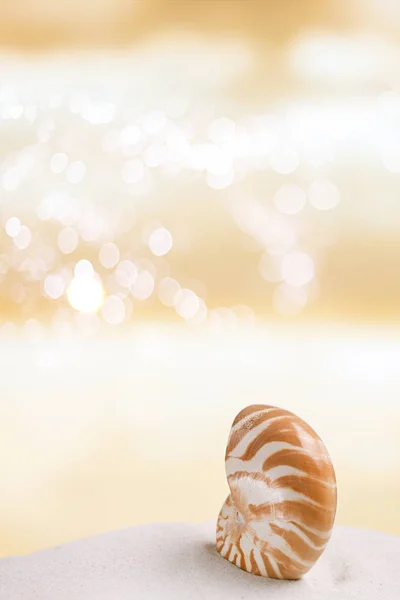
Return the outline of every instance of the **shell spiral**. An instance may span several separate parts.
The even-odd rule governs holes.
[[[292,413],[276,407],[263,405],[252,405],[241,411],[233,422],[226,451],[225,465],[230,494],[223,505],[218,518],[216,536],[218,552],[225,558],[242,569],[254,574],[279,579],[298,579],[309,571],[325,549],[332,531],[336,510],[337,499],[336,478],[330,457],[321,439],[309,425]]]

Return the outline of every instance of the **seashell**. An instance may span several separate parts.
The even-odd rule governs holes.
[[[293,413],[276,407],[263,405],[252,405],[241,411],[233,422],[226,451],[225,464],[230,494],[223,505],[217,521],[217,550],[225,558],[240,568],[253,574],[280,579],[299,579],[313,566],[324,550],[330,538],[336,513],[337,493],[335,473],[328,453],[322,441],[313,429]]]

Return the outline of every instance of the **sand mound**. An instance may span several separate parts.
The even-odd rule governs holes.
[[[7,600],[198,600],[266,600],[356,600],[398,600],[400,596],[400,537],[359,529],[336,527],[326,552],[303,580],[290,582],[270,580],[245,573],[218,555],[214,542],[215,523],[209,522],[199,525],[180,523],[152,524],[106,534],[82,540],[22,557],[4,559],[0,561],[0,600]]]

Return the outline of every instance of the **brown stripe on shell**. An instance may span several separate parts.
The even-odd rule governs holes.
[[[279,409],[274,409],[266,413],[262,413],[253,419],[249,419],[245,427],[236,430],[231,433],[228,443],[226,451],[226,459],[230,454],[247,434],[250,431],[264,422],[277,417],[286,417],[287,415],[286,411]]]
[[[285,488],[289,488],[294,491],[305,495],[313,501],[323,505],[330,505],[336,501],[336,489],[330,485],[320,481],[316,481],[306,476],[292,475],[287,475],[275,479],[273,483],[273,487]]]
[[[248,445],[247,449],[240,458],[245,461],[251,460],[263,446],[269,443],[276,442],[283,442],[302,448],[302,443],[298,433],[293,429],[285,433],[284,440],[279,428],[279,424],[275,427],[272,426],[267,432],[263,431]]]
[[[232,562],[233,562],[237,554],[236,547],[233,543],[232,543],[230,548],[226,556],[226,558]]]
[[[250,553],[250,561],[252,568],[252,573],[256,574],[257,575],[261,575],[260,571],[254,556],[254,550],[252,549]]]
[[[325,532],[318,533],[317,531],[313,532],[308,529],[301,524],[293,521],[289,521],[289,523],[295,525],[302,533],[306,535],[311,542],[316,545],[326,544],[327,540],[327,533]],[[330,535],[330,531],[329,533],[328,535]]]
[[[278,535],[288,543],[294,553],[303,561],[316,561],[324,549],[324,547],[317,549],[311,547],[306,541],[293,531],[284,528],[272,522],[270,526],[273,532]]]
[[[270,519],[292,520],[302,523],[306,525],[318,521],[320,529],[327,530],[332,526],[335,510],[311,505],[301,501],[286,500],[278,503],[267,503],[260,505],[249,505],[249,509],[257,519],[263,518]]]
[[[313,456],[304,451],[293,449],[283,449],[276,452],[266,459],[262,467],[265,472],[275,467],[283,465],[299,469],[314,477],[326,479],[335,481],[334,471],[330,463],[325,457]]]
[[[226,556],[228,558],[230,554],[233,547],[233,543],[229,543],[231,544],[229,545],[227,550],[225,551],[224,552],[224,556]]]
[[[246,569],[246,565],[244,553],[240,546],[240,542],[239,540],[237,547],[240,557],[240,565],[239,563],[240,568],[244,570]]]
[[[302,562],[295,560],[287,556],[284,552],[277,548],[273,547],[269,544],[268,552],[272,557],[278,563],[280,570],[283,576],[282,570],[290,568],[294,575],[293,579],[294,578],[298,578],[308,569]]]
[[[261,555],[268,577],[272,578],[276,577],[276,574],[274,569],[269,558],[265,553],[261,553]]]
[[[297,580],[301,578],[308,569],[304,569],[300,570],[293,567],[293,565],[286,562],[285,564],[279,564],[279,567],[281,575],[280,579],[293,580]]]

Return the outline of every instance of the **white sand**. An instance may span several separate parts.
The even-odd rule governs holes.
[[[0,561],[0,600],[184,600],[188,599],[209,600],[267,600],[381,600],[400,600],[400,537],[365,530],[337,527],[326,551],[320,560],[303,580],[295,582],[274,581],[247,574],[220,557],[215,550],[213,521],[200,525],[178,523],[146,525],[94,537],[32,554],[25,557],[7,558]]]

